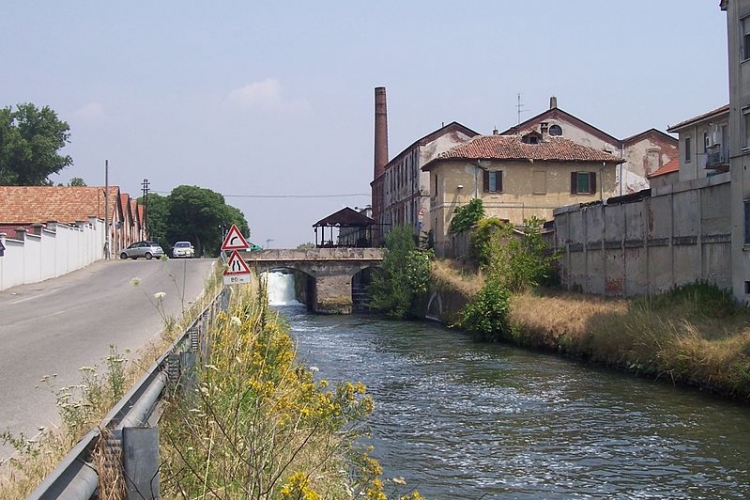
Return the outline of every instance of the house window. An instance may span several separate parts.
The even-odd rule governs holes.
[[[562,128],[558,125],[556,124],[549,127],[549,135],[552,136],[561,136],[562,134]]]
[[[483,176],[484,176],[484,180],[483,184],[484,188],[484,192],[494,193],[497,192],[502,192],[503,188],[502,181],[502,171],[484,171]]]
[[[748,107],[743,108],[744,142],[741,149],[746,149],[750,148],[750,106],[746,106]]]
[[[742,27],[743,45],[743,59],[745,60],[750,59],[750,17],[746,17],[741,20]]]
[[[706,153],[709,147],[709,137],[707,132],[704,132],[703,137],[703,152]]]
[[[750,245],[750,200],[744,200],[744,245]]]
[[[437,197],[439,193],[438,186],[438,174],[435,174],[435,183],[434,196]]]
[[[571,194],[592,194],[596,193],[596,172],[571,172]]]
[[[686,137],[684,143],[684,155],[685,161],[686,163],[691,161],[691,137]]]

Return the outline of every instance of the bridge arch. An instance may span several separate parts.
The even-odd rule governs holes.
[[[242,253],[244,259],[257,275],[275,268],[288,268],[311,277],[306,285],[308,308],[314,312],[326,314],[352,314],[354,306],[352,295],[352,281],[357,287],[357,281],[364,270],[381,265],[384,253],[384,249],[376,248],[317,248],[304,250],[284,250],[276,249]]]

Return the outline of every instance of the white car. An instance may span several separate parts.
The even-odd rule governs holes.
[[[189,241],[177,241],[172,250],[172,258],[193,258],[195,253],[194,247],[192,245]]]

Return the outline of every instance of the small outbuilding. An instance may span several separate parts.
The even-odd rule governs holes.
[[[346,207],[322,219],[313,225],[315,232],[315,244],[317,248],[342,247],[349,247],[366,248],[372,246],[372,230],[376,222],[366,215],[350,208]],[[318,231],[320,227],[320,238]]]

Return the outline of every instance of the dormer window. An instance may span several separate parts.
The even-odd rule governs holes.
[[[540,135],[537,133],[530,133],[521,137],[522,142],[526,144],[538,144],[540,141]]]

